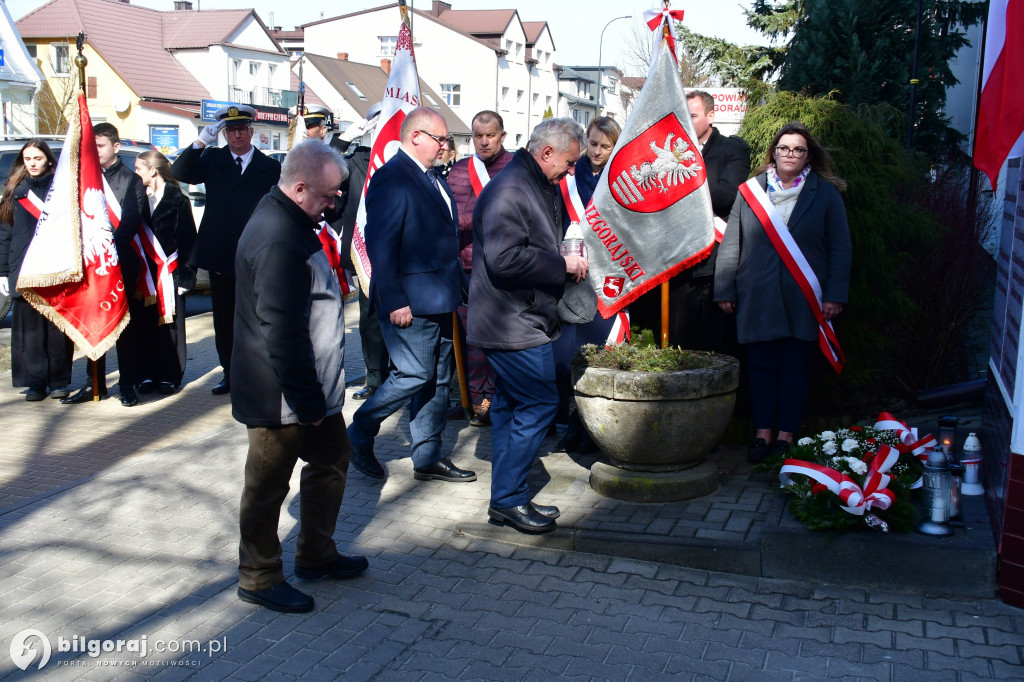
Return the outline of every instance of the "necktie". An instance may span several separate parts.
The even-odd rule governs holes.
[[[235,157],[235,161],[236,165],[239,175],[243,174],[242,173],[242,161],[241,157]]]
[[[436,172],[432,167],[426,171],[426,175],[428,180],[435,189],[439,192],[441,192]]]

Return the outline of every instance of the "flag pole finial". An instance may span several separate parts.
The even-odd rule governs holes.
[[[87,58],[83,55],[85,36],[84,32],[80,32],[76,39],[76,44],[77,54],[74,60],[75,65],[78,70],[80,84],[80,88],[84,88],[85,82],[85,67],[88,62]]]

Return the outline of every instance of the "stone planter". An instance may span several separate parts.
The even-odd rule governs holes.
[[[607,497],[642,502],[662,502],[695,498],[714,492],[719,487],[717,465],[704,459],[726,430],[734,408],[739,377],[739,361],[729,356],[715,354],[713,366],[704,369],[669,372],[642,372],[595,368],[574,368],[574,388],[580,417],[594,441],[610,459],[610,464],[597,463],[592,467],[590,482],[595,491]]]

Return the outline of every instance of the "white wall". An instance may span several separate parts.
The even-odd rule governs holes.
[[[256,20],[252,15],[229,37],[227,42],[239,46],[246,46],[262,50],[277,50],[277,47],[271,38],[260,24]]]

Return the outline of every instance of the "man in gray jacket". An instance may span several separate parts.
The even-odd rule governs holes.
[[[567,279],[582,280],[589,264],[582,256],[558,254],[562,235],[558,183],[573,168],[585,143],[581,127],[569,118],[543,120],[531,134],[529,151],[520,148],[510,163],[486,185],[475,205],[473,225],[473,265],[468,308],[468,343],[483,349],[496,375],[494,399],[491,406],[492,438],[492,479],[489,518],[530,534],[554,530],[558,507],[533,504],[526,480],[558,403],[551,341],[560,334],[557,305]]]
[[[231,372],[233,417],[248,426],[249,448],[245,468],[245,484],[240,505],[239,598],[283,613],[312,611],[313,599],[285,582],[277,531],[281,509],[297,459],[305,460],[300,483],[300,530],[295,551],[295,575],[302,579],[341,578],[359,575],[369,566],[365,557],[340,555],[332,538],[344,491],[350,448],[341,411],[344,401],[344,317],[340,285],[316,234],[324,210],[331,207],[347,171],[339,154],[319,140],[308,140],[290,150],[279,181],[259,203],[242,234],[235,257],[236,295],[233,358]]]

